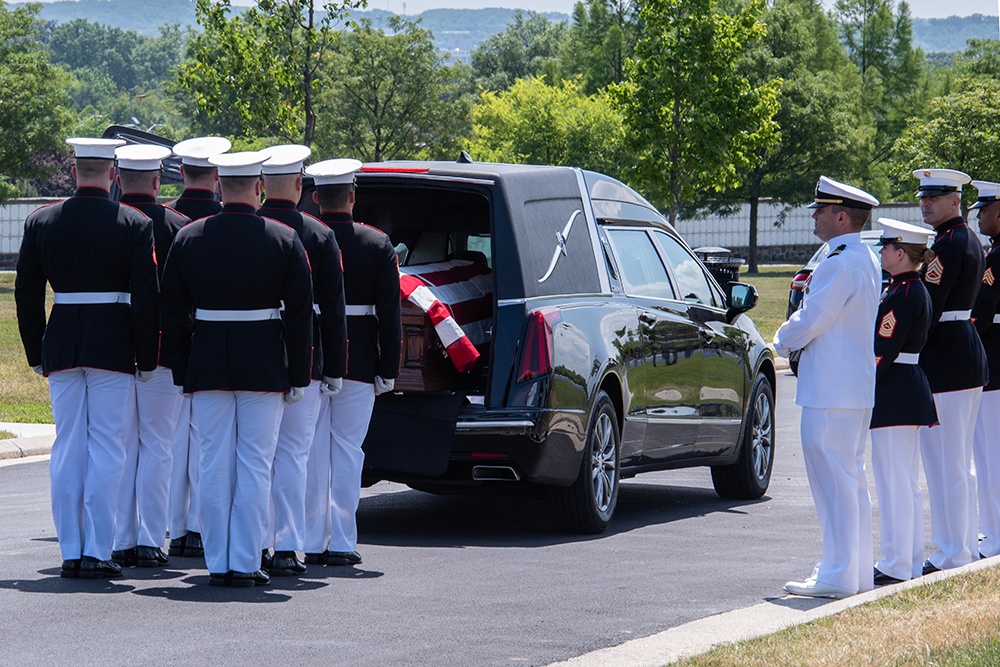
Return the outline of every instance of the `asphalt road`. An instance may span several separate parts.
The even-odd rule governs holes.
[[[47,462],[0,466],[0,637],[0,664],[138,664],[143,661],[171,664],[479,665],[542,665],[783,595],[784,581],[805,578],[820,555],[820,533],[802,463],[798,436],[799,410],[792,402],[795,379],[784,371],[778,379],[777,456],[769,494],[755,502],[722,501],[715,495],[707,468],[647,474],[623,483],[617,515],[610,531],[599,537],[577,537],[552,530],[542,503],[530,499],[438,497],[383,482],[365,491],[358,514],[364,563],[356,568],[311,567],[305,578],[275,579],[270,587],[250,589],[210,588],[202,560],[175,558],[166,570],[127,569],[125,578],[109,582],[59,579],[60,559],[49,508]]]

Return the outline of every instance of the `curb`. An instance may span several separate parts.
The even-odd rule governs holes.
[[[656,667],[669,664],[683,658],[702,654],[720,645],[748,640],[827,617],[905,590],[930,584],[952,577],[1000,565],[1000,556],[980,560],[965,566],[935,573],[897,584],[882,587],[841,600],[828,600],[787,595],[779,598],[772,598],[751,607],[735,610],[693,621],[644,638],[635,639],[613,647],[602,649],[553,664],[548,667]]]
[[[0,440],[0,460],[23,458],[31,456],[46,455],[51,453],[53,440],[53,436],[45,435],[25,437],[4,440]]]

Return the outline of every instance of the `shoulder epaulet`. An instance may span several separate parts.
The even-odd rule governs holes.
[[[829,253],[828,257],[833,257],[840,254],[846,247],[846,244],[842,244]]]

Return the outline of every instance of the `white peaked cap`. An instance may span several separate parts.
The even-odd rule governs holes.
[[[263,165],[263,174],[268,175],[300,174],[303,168],[304,162],[311,156],[311,149],[307,146],[295,144],[287,144],[268,148],[261,151],[269,156]]]
[[[877,222],[883,226],[882,245],[886,244],[893,241],[903,243],[910,243],[926,245],[929,238],[935,234],[935,230],[888,218],[879,218]]]
[[[971,184],[978,189],[978,200],[969,208],[976,209],[984,207],[996,201],[1000,201],[1000,183],[973,180]]]
[[[182,159],[182,164],[203,167],[213,167],[208,158],[228,152],[232,145],[231,141],[223,137],[208,136],[189,139],[179,142],[173,146],[173,153]]]
[[[362,166],[361,161],[354,159],[330,159],[306,167],[306,174],[313,177],[316,186],[327,185],[344,184],[353,183],[354,175]]]
[[[852,208],[865,209],[869,210],[879,205],[879,200],[859,188],[836,181],[825,176],[821,176],[815,190],[814,201],[808,208],[818,208],[829,205],[838,205]]]
[[[913,171],[913,176],[921,181],[917,194],[918,197],[937,196],[953,192],[961,192],[961,186],[970,182],[971,178],[967,173],[950,169],[918,169]]]
[[[115,155],[118,161],[119,169],[141,171],[157,171],[161,168],[162,160],[171,155],[171,149],[162,146],[139,144],[134,144],[116,148]]]
[[[66,139],[66,143],[73,146],[76,158],[92,158],[113,160],[115,157],[115,148],[125,145],[126,141],[119,139],[89,138],[82,138],[76,137]]]
[[[246,152],[224,153],[209,158],[210,165],[217,167],[220,177],[226,177],[261,176],[261,164],[269,157],[262,151],[248,151]]]

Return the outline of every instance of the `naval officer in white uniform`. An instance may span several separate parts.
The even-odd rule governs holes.
[[[874,403],[875,363],[872,337],[878,310],[881,281],[880,262],[860,238],[860,232],[879,200],[859,189],[821,176],[813,203],[816,236],[829,244],[830,254],[819,263],[806,284],[803,305],[774,335],[776,353],[785,356],[801,350],[795,401],[802,407],[801,432],[804,460],[823,535],[822,558],[806,581],[789,581],[784,588],[791,594],[815,597],[843,598],[873,588],[873,573],[870,563],[873,549],[871,505],[865,475],[865,443]]]

